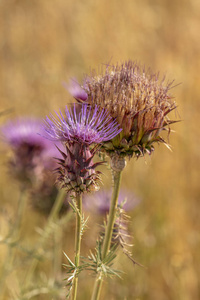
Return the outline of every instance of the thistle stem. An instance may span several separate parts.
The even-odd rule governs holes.
[[[62,189],[61,189],[58,194],[53,207],[49,216],[48,221],[46,226],[45,231],[39,243],[38,249],[39,249],[43,248],[44,244],[52,229],[51,228],[52,222],[54,222],[58,219],[58,215],[63,204],[64,198],[65,200],[66,192]],[[38,263],[38,258],[36,257],[34,257],[28,270],[26,276],[25,285],[24,283],[25,289],[28,288],[29,285],[31,281],[33,274]]]
[[[102,252],[102,260],[104,260],[109,251],[111,243],[112,236],[114,223],[115,221],[116,211],[120,186],[121,178],[122,171],[114,171],[113,169],[113,183],[114,183],[111,201],[108,219],[108,222],[106,228],[105,235]],[[91,300],[98,300],[100,296],[101,289],[103,277],[101,273],[96,280],[94,287],[92,296]]]
[[[76,203],[77,207],[76,216],[76,224],[75,243],[75,261],[76,271],[78,271],[78,269],[80,261],[80,257],[81,241],[81,234],[82,236],[81,230],[82,212],[82,195],[80,194],[76,194]],[[76,273],[74,279],[72,289],[72,294],[71,298],[72,300],[76,300],[77,295],[78,281],[78,273]]]
[[[112,237],[114,223],[116,214],[116,210],[118,202],[119,191],[121,179],[121,171],[119,172],[114,172],[113,170],[113,178],[114,184],[112,197],[110,207],[108,221],[106,229],[104,243],[103,242],[102,256],[103,260],[105,258],[110,248],[111,241]]]

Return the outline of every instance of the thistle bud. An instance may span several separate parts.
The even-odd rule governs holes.
[[[73,191],[77,193],[88,192],[92,190],[98,189],[99,173],[94,170],[99,165],[104,162],[93,163],[93,158],[95,154],[95,151],[90,151],[87,145],[80,144],[76,142],[73,143],[65,146],[66,148],[65,153],[60,150],[63,158],[58,160],[60,167],[56,169],[58,174],[57,181],[61,187],[66,189],[67,192],[71,192]]]
[[[43,178],[37,181],[31,188],[29,196],[31,207],[39,213],[48,217],[54,205],[56,197],[58,196],[59,190],[58,186],[56,184],[55,186],[56,176],[55,174],[51,172],[46,170],[43,175]],[[68,194],[59,212],[60,216],[67,212],[69,208],[69,201],[70,199]]]

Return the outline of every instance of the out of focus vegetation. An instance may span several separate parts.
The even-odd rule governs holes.
[[[131,230],[134,237],[133,257],[146,267],[133,266],[123,254],[115,265],[124,272],[123,279],[108,280],[102,290],[102,299],[119,300],[123,299],[152,300],[200,300],[200,204],[199,165],[200,161],[199,138],[200,85],[199,81],[200,59],[200,2],[196,0],[159,0],[121,1],[117,0],[85,1],[59,0],[55,1],[43,0],[6,0],[0,2],[0,112],[8,110],[5,114],[0,116],[0,124],[19,116],[35,116],[44,118],[48,114],[64,106],[73,100],[61,84],[75,75],[80,81],[84,74],[104,63],[122,61],[130,59],[139,61],[154,70],[166,75],[169,80],[175,79],[177,84],[182,83],[171,91],[179,104],[177,117],[184,121],[172,126],[175,131],[170,137],[173,153],[162,145],[157,147],[153,156],[129,161],[123,176],[122,186],[135,193],[143,200],[131,214]],[[7,148],[1,142],[0,155],[0,238],[4,237],[8,231],[9,224],[15,219],[19,193],[19,188],[6,171]],[[39,235],[36,229],[45,227],[46,218],[35,211],[27,204],[20,234],[20,239],[25,248],[32,248]],[[12,260],[8,260],[11,268],[6,280],[7,289],[4,299],[16,299],[22,284],[27,262],[12,266]],[[82,274],[79,283],[79,299],[89,299],[94,278]],[[73,222],[65,228],[63,236],[63,250],[73,257]],[[95,234],[93,230],[93,219],[91,215],[83,241],[83,250],[86,254],[88,249],[95,246]],[[52,277],[48,272],[50,258],[46,262],[40,263],[35,280],[40,276],[44,279]],[[0,269],[9,256],[6,245],[0,243]],[[110,185],[109,173],[104,172],[105,187]],[[34,299],[57,299],[47,295],[36,295]],[[22,259],[25,254],[16,249],[16,254]]]

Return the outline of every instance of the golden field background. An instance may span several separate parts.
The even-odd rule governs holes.
[[[63,86],[63,82],[74,76],[81,80],[85,73],[89,73],[91,68],[98,68],[103,63],[114,63],[130,59],[136,60],[162,74],[166,74],[168,79],[181,84],[171,90],[178,104],[178,112],[175,116],[183,121],[172,126],[176,132],[171,134],[170,141],[173,152],[168,151],[163,145],[157,146],[154,154],[150,157],[133,159],[128,163],[123,175],[122,186],[134,192],[142,201],[131,214],[131,230],[134,237],[133,257],[146,267],[133,266],[126,257],[121,256],[116,266],[125,272],[122,279],[106,280],[101,299],[120,300],[200,300],[200,202],[199,166],[200,86],[199,74],[200,66],[200,2],[196,0],[154,0],[150,1],[144,0],[137,1],[125,0],[96,1],[48,0],[0,0],[0,111],[10,110],[10,112],[0,118],[0,125],[8,119],[24,115],[44,117],[51,112],[57,110],[73,100]],[[0,236],[6,231],[5,214],[14,217],[17,203],[18,187],[6,173],[6,148],[1,143],[0,154],[0,185],[1,221]],[[43,226],[46,220],[28,207],[23,219],[24,225],[22,235],[30,244],[32,234],[35,239],[35,227]],[[90,299],[93,277],[80,276],[79,299]],[[92,216],[83,241],[83,250],[94,245],[94,238],[90,238],[92,223]],[[66,229],[64,252],[73,250],[73,238]],[[5,247],[0,245],[1,263],[5,260]],[[10,280],[11,290],[17,289],[17,284],[11,275]],[[110,182],[107,172],[104,178],[106,187]],[[47,296],[38,296],[32,299],[54,299]],[[22,270],[17,270],[19,277]],[[5,299],[15,299],[9,296]]]

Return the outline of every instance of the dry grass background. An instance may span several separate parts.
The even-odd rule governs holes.
[[[157,71],[167,74],[167,78],[182,84],[173,89],[182,122],[173,126],[177,133],[171,133],[172,154],[163,146],[157,146],[154,154],[149,158],[130,161],[124,173],[122,185],[128,189],[133,191],[143,200],[132,214],[131,229],[134,235],[134,245],[133,252],[135,259],[143,264],[147,268],[133,267],[126,257],[121,256],[118,265],[125,273],[122,280],[108,281],[103,290],[102,299],[169,300],[200,300],[200,240],[199,167],[200,85],[199,79],[200,61],[200,2],[196,0],[159,0],[121,1],[117,0],[85,1],[59,0],[55,1],[45,0],[0,0],[0,111],[11,109],[10,113],[0,118],[0,124],[4,123],[7,119],[22,115],[32,115],[42,117],[72,101],[68,93],[62,86],[62,82],[74,76],[80,80],[84,74],[104,63],[128,60],[137,60]],[[11,216],[15,215],[17,187],[8,176],[4,164],[6,158],[3,144],[0,151],[1,166],[0,179],[0,193],[1,209]],[[24,218],[23,236],[31,243],[30,236],[34,235],[35,226],[42,226],[45,219],[28,209]],[[80,277],[80,299],[89,299],[93,280]],[[73,240],[68,233],[65,248],[66,253]],[[1,233],[6,231],[3,213],[1,217]],[[87,232],[83,244],[87,249],[87,237],[91,234]],[[16,283],[11,279],[10,284],[13,289]],[[2,262],[4,258],[4,248],[1,252]],[[47,296],[34,299],[52,299]]]

